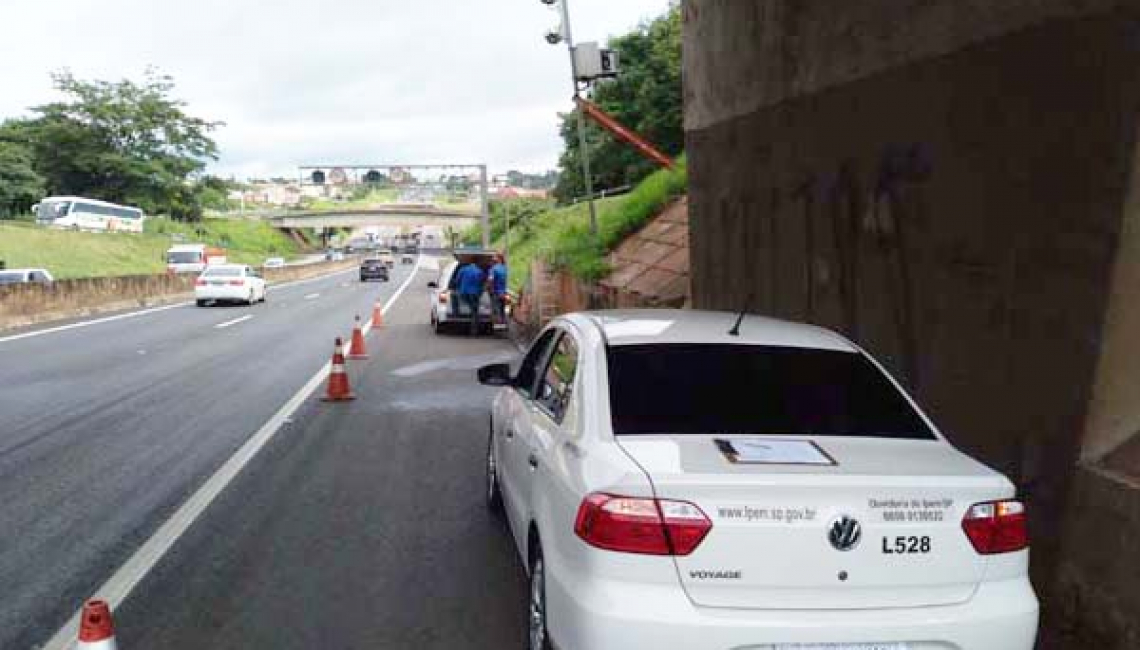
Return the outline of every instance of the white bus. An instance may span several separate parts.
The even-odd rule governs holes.
[[[66,229],[96,231],[116,231],[142,233],[145,217],[142,210],[98,200],[81,197],[48,197],[32,207],[32,211],[41,225]]]

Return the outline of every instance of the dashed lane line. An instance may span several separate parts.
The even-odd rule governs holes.
[[[247,315],[228,321],[214,325],[214,328],[219,329],[224,329],[232,326],[249,320],[253,318],[253,315],[247,314]]]
[[[326,362],[299,391],[295,394],[206,481],[107,581],[94,592],[96,597],[106,600],[113,609],[119,607],[131,592],[208,507],[213,501],[291,418],[293,414],[325,380],[330,370],[331,363]],[[70,650],[75,649],[81,611],[77,611],[43,648],[43,650]],[[407,278],[382,307],[382,313],[387,313],[415,278],[420,265],[418,260]],[[365,334],[371,329],[372,323],[370,319],[362,328]]]

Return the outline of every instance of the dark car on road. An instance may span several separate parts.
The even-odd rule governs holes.
[[[388,266],[383,259],[373,258],[375,259],[368,259],[362,262],[360,268],[360,281],[365,282],[371,280],[389,281],[389,271]]]

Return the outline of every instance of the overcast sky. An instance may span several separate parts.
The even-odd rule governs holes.
[[[222,158],[210,169],[226,176],[296,175],[296,165],[307,163],[351,163],[486,162],[499,172],[512,168],[537,171],[554,167],[560,147],[555,113],[570,108],[569,63],[565,48],[546,45],[542,35],[559,21],[556,13],[536,0],[187,0],[34,0],[3,9],[4,34],[0,41],[0,118],[26,114],[27,108],[53,99],[49,73],[67,66],[79,77],[112,80],[140,77],[149,64],[174,77],[177,96],[187,101],[190,114],[227,123],[216,134]],[[604,41],[666,11],[668,0],[572,0],[575,39]]]

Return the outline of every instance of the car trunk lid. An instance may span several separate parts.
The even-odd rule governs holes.
[[[714,524],[710,533],[690,555],[675,558],[679,580],[694,604],[713,607],[781,609],[851,609],[930,606],[964,602],[970,598],[985,575],[987,560],[973,549],[960,524],[967,509],[975,503],[1011,497],[1013,489],[1008,481],[939,440],[901,440],[864,438],[790,437],[795,445],[815,444],[829,465],[735,463],[728,450],[743,447],[742,441],[774,438],[698,435],[662,436],[619,436],[620,445],[648,474],[658,498],[683,500],[698,505]]]

